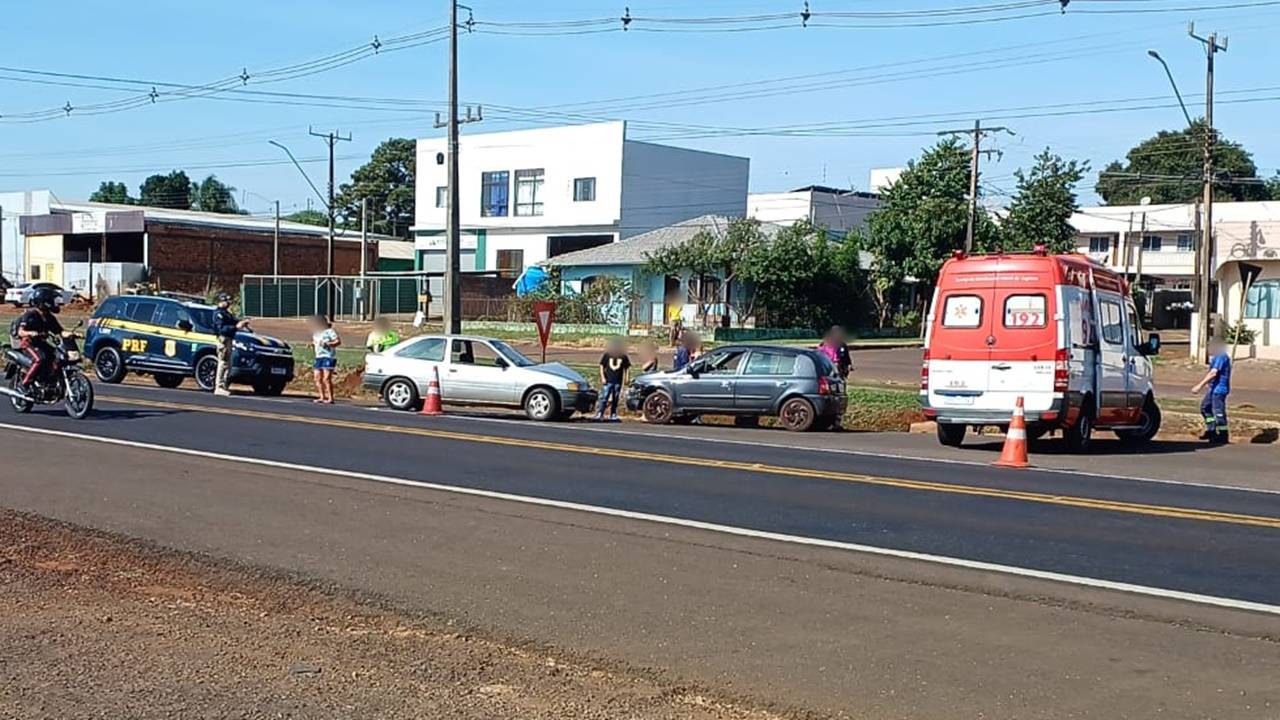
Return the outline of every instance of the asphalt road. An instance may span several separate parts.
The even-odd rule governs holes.
[[[874,705],[886,717],[939,717],[949,707],[999,717],[1149,717],[1157,703],[1168,716],[1275,717],[1280,614],[1280,495],[1059,472],[1018,472],[935,460],[831,454],[778,446],[726,445],[650,435],[588,432],[588,428],[450,417],[430,419],[361,408],[124,387],[100,388],[100,412],[78,424],[53,411],[5,418],[0,448],[13,470],[0,481],[2,504],[192,549],[319,576],[447,613],[460,612],[482,627],[660,668],[789,706],[856,712]],[[1079,697],[1069,678],[1092,678],[1095,696]],[[1034,654],[1052,642],[1075,654]],[[110,439],[111,444],[17,428]],[[203,453],[179,455],[154,445]]]

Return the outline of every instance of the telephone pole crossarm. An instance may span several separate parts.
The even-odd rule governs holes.
[[[1013,135],[1014,131],[1002,126],[982,128],[980,120],[975,120],[973,128],[938,131],[938,136],[947,136],[966,135],[970,136],[972,142],[970,176],[969,203],[969,214],[967,222],[964,249],[966,253],[972,252],[974,240],[977,211],[979,164],[980,155],[985,153],[989,157],[993,154],[999,155],[1000,151],[996,150],[981,150],[981,142],[984,136],[1000,132],[1004,132]]]

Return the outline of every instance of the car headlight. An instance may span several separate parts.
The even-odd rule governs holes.
[[[571,381],[565,384],[568,391],[579,391],[583,389],[583,384],[581,383]]]

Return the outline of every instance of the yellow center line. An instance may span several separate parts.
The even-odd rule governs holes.
[[[913,490],[1014,500],[1051,505],[1161,517],[1243,525],[1280,529],[1280,518],[1201,509],[1138,503],[1068,495],[876,476],[864,474],[719,459],[693,457],[602,447],[459,432],[446,430],[314,417],[296,414],[189,404],[111,396],[101,398],[107,402],[163,409],[226,415],[354,430],[385,432],[421,437],[650,462],[804,478],[829,480]]]

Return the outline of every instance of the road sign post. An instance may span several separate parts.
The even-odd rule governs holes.
[[[532,304],[533,318],[538,330],[540,344],[542,349],[542,362],[546,363],[546,351],[555,315],[556,303],[551,301],[537,301]]]

